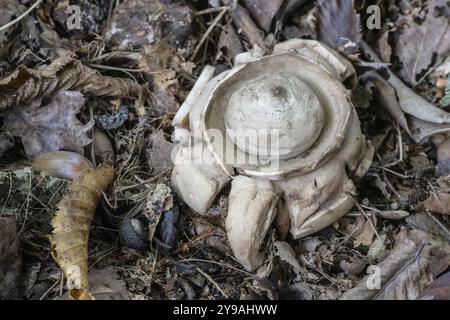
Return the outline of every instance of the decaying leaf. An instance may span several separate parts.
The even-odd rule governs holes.
[[[171,156],[174,145],[170,142],[165,139],[163,130],[158,130],[150,139],[149,147],[147,149],[148,162],[151,172],[155,175],[160,174],[160,173],[173,167],[173,164]]]
[[[427,199],[417,205],[415,209],[418,211],[425,210],[429,212],[433,212],[441,214],[450,215],[450,187],[449,176],[445,176],[438,179],[433,189],[430,193]]]
[[[175,96],[179,89],[178,74],[182,72],[182,68],[184,64],[183,59],[174,48],[170,47],[168,43],[162,41],[152,46],[145,46],[141,51],[141,56],[138,62],[138,68],[145,68],[144,73],[145,77],[152,85],[152,91],[151,98],[154,111],[159,115],[170,113],[175,113],[179,108],[179,104]]]
[[[419,213],[409,216],[406,220],[409,227],[425,231],[430,234],[439,236],[445,239],[450,242],[450,233],[447,229],[442,227],[442,223],[435,217],[430,213]]]
[[[249,12],[242,6],[238,4],[235,9],[233,19],[235,25],[237,29],[241,30],[243,34],[251,46],[254,47],[255,45],[262,49],[264,52],[268,52],[268,48],[264,40],[264,32],[258,28],[258,27],[254,22],[250,16]],[[232,4],[233,1],[227,0],[226,3]]]
[[[63,271],[68,281],[73,287],[69,293],[72,298],[80,300],[88,300],[93,298],[89,292],[88,277],[88,240],[90,225],[96,208],[101,199],[102,192],[106,190],[113,180],[115,170],[112,166],[106,165],[102,165],[95,169],[87,169],[77,178],[69,184],[67,193],[60,202],[58,206],[59,208],[52,222],[53,232],[50,238],[51,242],[52,255]]]
[[[162,213],[172,208],[173,206],[173,198],[171,194],[171,189],[165,184],[161,183],[156,186],[154,191],[148,198],[146,203],[146,207],[144,210],[144,214],[148,220],[148,241],[151,243],[155,234],[157,226],[158,226]]]
[[[450,300],[450,272],[448,272],[443,275],[439,277],[421,293],[417,300]]]
[[[110,46],[120,50],[127,50],[131,48],[139,48],[145,45],[152,45],[164,39],[168,41],[170,45],[176,48],[188,46],[194,39],[192,30],[194,26],[194,12],[189,5],[175,1],[157,0],[127,0],[120,3],[115,9],[111,18],[111,21],[105,31],[105,37],[106,43]]]
[[[410,230],[412,231],[400,233],[395,246],[386,258],[370,270],[377,274],[370,274],[365,277],[353,288],[345,292],[340,299],[347,300],[360,300],[373,299],[390,300],[394,299],[399,300],[405,300],[416,299],[424,288],[434,281],[432,280],[449,266],[450,250],[450,245],[444,239],[432,236],[425,232],[418,230]]]
[[[441,192],[437,193],[433,192],[428,199],[426,199],[423,203],[424,206],[427,211],[435,212],[437,213],[450,215],[450,194]]]
[[[270,32],[272,26],[273,20],[275,16],[280,9],[284,1],[282,0],[268,1],[261,5],[261,2],[256,0],[244,0],[243,3],[246,8],[251,12],[254,18],[260,27],[266,32]]]
[[[396,45],[397,53],[403,65],[403,67],[400,73],[404,80],[414,86],[420,81],[419,76],[434,64],[440,63],[450,51],[450,28],[448,19],[444,16],[435,16],[435,10],[439,1],[437,0],[428,0],[428,12],[425,20],[420,24],[416,22],[411,18],[401,31]]]
[[[296,275],[296,281],[300,280],[301,274],[305,274],[307,273],[305,269],[304,268],[300,266],[299,262],[295,255],[295,253],[288,243],[286,242],[280,241],[276,241],[274,244],[274,255],[279,257],[280,259],[281,260],[287,263],[291,266],[293,270]]]
[[[89,288],[91,288],[91,294],[95,300],[131,300],[131,293],[127,290],[125,282],[121,280],[119,276],[115,270],[113,266],[109,266],[102,269],[97,269],[89,272]],[[57,298],[56,300],[69,300],[69,294],[65,294],[62,296]]]
[[[19,241],[17,237],[16,226],[15,220],[8,218],[0,217],[0,300],[7,299],[15,299],[19,297],[19,291],[21,278],[21,267],[22,261],[19,244]]]
[[[59,91],[68,90],[79,91],[84,94],[98,96],[106,96],[129,97],[138,99],[137,103],[142,103],[147,98],[148,93],[146,88],[131,80],[123,78],[104,76],[95,70],[83,65],[80,61],[75,59],[71,53],[64,53],[49,65],[40,70],[30,69],[22,65],[12,74],[0,81],[0,111],[15,106],[22,104],[28,104],[37,99],[44,97],[52,96]]]
[[[317,27],[318,39],[334,49],[349,53],[356,53],[359,48],[359,44],[362,38],[359,13],[358,15],[353,6],[353,0],[338,0],[334,1],[320,0],[318,2]]]
[[[450,131],[450,114],[439,108],[434,105],[415,92],[404,83],[390,70],[386,68],[388,74],[388,78],[384,80],[380,77],[375,81],[371,82],[377,87],[379,94],[376,98],[381,105],[386,108],[389,112],[405,130],[410,133],[411,136],[417,143],[437,133],[442,133]],[[362,46],[365,55],[377,63],[382,61],[371,48],[363,41]],[[393,87],[395,92],[391,91]]]
[[[72,91],[61,91],[55,95],[47,105],[41,106],[42,99],[38,99],[27,105],[7,110],[5,116],[6,130],[16,136],[20,137],[29,158],[34,158],[48,152],[62,150],[68,150],[77,152],[81,154],[84,146],[90,143],[91,141],[86,134],[95,125],[93,120],[84,125],[76,117],[84,103],[84,97],[80,92]]]

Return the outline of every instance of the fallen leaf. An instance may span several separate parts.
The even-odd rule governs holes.
[[[227,241],[227,237],[226,233],[222,227],[215,225],[211,224],[201,217],[194,217],[193,221],[196,237],[192,243],[201,244],[200,247],[210,246],[221,252],[230,253],[231,251]]]
[[[432,283],[427,287],[422,292],[416,300],[450,300],[450,271],[439,277]]]
[[[190,6],[175,1],[155,0],[130,0],[122,2],[115,8],[111,18],[111,21],[105,31],[105,40],[107,44],[115,49],[122,50],[128,50],[132,48],[139,48],[146,45],[152,45],[164,39],[166,39],[172,47],[177,48],[184,47],[194,40],[192,36],[194,33],[192,30],[195,22],[193,12]]]
[[[373,82],[378,89],[379,94],[377,98],[381,105],[387,109],[388,111],[411,136],[416,142],[420,142],[425,139],[433,135],[450,131],[450,114],[437,107],[419,95],[405,84],[390,70],[385,68],[388,74],[386,80],[395,91],[395,97],[392,91],[386,83],[379,86],[377,82]],[[366,43],[362,41],[362,49],[367,57],[378,63],[382,61]],[[382,97],[386,91],[387,97]],[[405,114],[402,117],[400,110]],[[406,124],[404,118],[406,119]]]
[[[446,107],[450,106],[450,77],[447,81],[447,87],[445,89],[445,95],[441,98],[440,102],[440,106],[442,107]]]
[[[349,53],[356,53],[359,49],[360,42],[362,38],[360,23],[360,16],[356,12],[353,6],[353,0],[337,0],[333,1],[323,0],[318,0],[317,28],[318,40],[337,50]]]
[[[83,147],[92,141],[86,134],[95,125],[93,120],[84,125],[75,117],[85,102],[83,96],[80,92],[70,91],[63,91],[56,94],[47,105],[41,106],[41,99],[36,100],[30,104],[8,110],[5,115],[5,129],[12,134],[21,138],[23,144],[26,152],[29,158],[34,158],[45,153],[53,151],[64,150],[74,151],[83,154]]]
[[[354,247],[357,247],[361,245],[367,246],[370,245],[375,234],[374,226],[376,226],[376,218],[373,214],[369,219],[371,220],[366,219],[363,215],[359,215],[354,219],[345,217],[340,220],[339,227],[340,230],[347,235],[352,237],[355,240]]]
[[[148,79],[152,84],[152,92],[151,97],[153,106],[158,115],[161,115],[169,113],[175,113],[179,108],[179,104],[175,97],[175,95],[179,89],[178,73],[180,73],[183,68],[183,61],[182,57],[178,55],[176,50],[168,45],[165,41],[153,46],[145,46],[142,50],[142,56],[138,64],[139,68],[144,68],[144,73]]]
[[[450,242],[450,235],[449,231],[445,229],[436,220],[431,217],[429,213],[418,213],[413,215],[412,215],[406,219],[407,225],[413,228],[419,229],[434,235],[440,236]]]
[[[286,242],[280,241],[276,241],[274,244],[274,255],[280,258],[280,260],[285,262],[289,264],[292,268],[294,272],[296,275],[296,281],[300,280],[301,274],[305,274],[307,273],[305,269],[304,268],[300,266],[299,262],[295,255],[295,253],[288,243]]]
[[[340,298],[342,300],[365,300],[369,299],[390,300],[409,300],[416,299],[426,286],[432,283],[435,277],[445,270],[449,266],[450,252],[450,245],[444,239],[431,236],[427,233],[419,230],[412,230],[400,234],[394,247],[387,257],[374,268],[367,269],[375,273],[367,275],[353,288],[345,292]]]
[[[131,293],[127,290],[125,281],[121,280],[119,276],[112,266],[105,267],[107,268],[93,270],[89,272],[89,288],[91,288],[91,294],[95,300],[129,300],[132,298]],[[67,300],[71,298],[66,294],[62,296],[55,299],[57,300]]]
[[[110,266],[103,269],[92,270],[89,274],[89,286],[91,289],[91,293],[96,300],[130,300],[131,296],[130,292],[126,289],[126,285],[125,281],[121,280],[119,276],[112,266]]]
[[[0,132],[0,158],[10,149],[14,146],[13,138],[11,134],[6,132]]]
[[[429,197],[429,198],[424,201],[423,204],[426,210],[429,211],[438,213],[443,214],[450,215],[450,195],[449,193],[437,192],[432,192]]]
[[[154,192],[147,197],[146,206],[144,210],[144,214],[148,221],[148,241],[151,243],[155,234],[157,226],[158,226],[162,213],[172,208],[173,206],[173,202],[172,191],[166,184],[160,183],[156,185]]]
[[[284,1],[282,0],[268,1],[262,5],[260,1],[256,0],[243,0],[242,3],[251,14],[261,28],[266,32],[270,32],[272,26],[273,20],[277,13],[280,9]]]
[[[232,24],[230,24],[224,29],[223,29],[220,35],[218,43],[218,50],[219,50],[230,59],[231,62],[234,61],[234,57],[238,54],[243,52],[242,44]]]
[[[383,253],[386,248],[386,244],[387,236],[385,233],[383,233],[373,241],[373,242],[369,248],[367,255],[368,259],[373,260],[377,259]]]
[[[137,104],[143,104],[148,94],[147,88],[129,79],[105,76],[101,75],[98,71],[83,65],[80,61],[75,59],[72,53],[64,52],[54,61],[49,65],[42,69],[38,70],[30,69],[22,65],[13,73],[0,81],[0,111],[17,105],[28,104],[39,98],[53,96],[59,91],[69,90],[78,91],[86,95],[103,96],[131,97],[138,99]]]
[[[385,62],[391,62],[392,52],[392,48],[389,43],[389,35],[391,31],[392,30],[385,30],[381,35],[381,36],[378,41],[378,48],[380,55],[381,59]]]
[[[422,80],[417,78],[432,66],[440,63],[450,51],[450,28],[448,19],[444,16],[435,16],[435,11],[438,1],[434,0],[428,0],[428,12],[425,20],[420,24],[410,18],[400,31],[399,37],[396,43],[396,51],[404,67],[400,71],[402,78],[413,86],[417,84]]]
[[[21,269],[22,261],[19,244],[19,241],[17,237],[16,226],[15,220],[8,218],[0,217],[0,299],[15,299],[19,298],[19,289],[21,285]]]
[[[361,274],[364,270],[367,264],[364,260],[354,257],[350,257],[347,259],[342,259],[339,263],[340,268],[342,269],[347,276],[352,275],[357,275]]]
[[[237,4],[236,8],[235,8],[233,17],[233,21],[237,29],[241,31],[252,48],[253,47],[257,46],[265,52],[269,51],[267,46],[264,40],[264,32],[258,28],[250,16],[248,11],[241,5]],[[225,3],[232,5],[233,1],[227,0]]]
[[[106,165],[102,165],[95,169],[87,169],[77,178],[69,184],[67,193],[60,202],[58,206],[58,210],[55,215],[52,222],[53,232],[50,238],[52,256],[61,268],[72,287],[69,291],[70,297],[79,300],[89,300],[93,298],[89,292],[88,277],[88,241],[90,226],[95,210],[102,197],[102,192],[104,192],[113,181],[115,169],[111,166]]]
[[[173,167],[172,156],[173,144],[165,139],[163,130],[160,130],[150,138],[150,144],[147,150],[148,162],[152,174],[156,175],[160,173]]]

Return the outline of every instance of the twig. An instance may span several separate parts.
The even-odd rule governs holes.
[[[242,273],[253,278],[254,276],[253,274],[248,272],[232,266],[227,264],[214,261],[211,261],[202,259],[192,258],[188,258],[190,259],[185,259],[178,261],[181,262],[199,262],[215,264],[224,267],[229,268],[231,269]]]
[[[376,168],[386,171],[399,177],[403,179],[413,178],[411,177],[413,176],[405,175],[404,175],[393,170],[380,166],[375,166]]]
[[[42,2],[42,0],[37,0],[31,7],[18,17],[15,19],[4,25],[0,27],[0,32],[6,29],[15,24],[21,20],[26,16]]]
[[[194,13],[194,15],[202,15],[211,13],[215,13],[215,12],[224,10],[224,9],[228,10],[230,8],[227,6],[220,6],[222,7],[211,8],[199,11]]]
[[[190,60],[193,60],[196,56],[198,52],[203,45],[207,38],[214,28],[219,22],[228,10],[230,8],[226,7],[216,16],[216,17],[212,22],[208,28],[200,41],[195,48],[190,58]]]
[[[147,68],[148,67],[144,67],[139,69],[134,69],[115,67],[111,66],[103,65],[88,63],[88,66],[92,67],[92,68],[108,70],[116,71],[131,72],[136,72],[136,73],[145,71]]]
[[[380,237],[375,227],[372,222],[372,221],[368,215],[365,211],[360,205],[358,202],[355,202],[355,204],[358,209],[364,216],[366,218],[378,239],[379,240],[381,241]]]
[[[205,278],[213,284],[217,289],[225,298],[229,299],[228,295],[224,292],[216,282],[206,273],[200,269],[201,268],[196,267],[197,271],[202,274]]]

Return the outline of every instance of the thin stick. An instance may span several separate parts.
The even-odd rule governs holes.
[[[196,47],[193,53],[190,58],[190,60],[193,60],[196,56],[198,52],[203,45],[207,38],[214,28],[219,22],[228,10],[228,7],[225,7],[216,17],[212,22],[208,28],[200,41]]]
[[[193,14],[196,15],[202,15],[211,13],[215,13],[215,12],[224,10],[225,9],[229,10],[229,7],[225,6],[220,6],[222,7],[211,8],[199,11]]]
[[[362,213],[369,223],[369,224],[373,230],[375,234],[379,241],[380,240],[381,240],[379,235],[372,221],[368,215],[365,211],[359,204],[356,200],[355,204],[359,211]]]
[[[15,24],[21,20],[26,16],[43,1],[41,0],[37,0],[31,7],[18,17],[3,26],[0,27],[0,32],[6,29]]]
[[[199,268],[197,266],[197,271],[202,274],[205,278],[213,284],[217,289],[225,298],[229,299],[228,295],[223,291],[220,287],[209,275]]]

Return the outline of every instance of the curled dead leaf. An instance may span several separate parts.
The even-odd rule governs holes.
[[[66,90],[80,91],[82,94],[97,96],[106,96],[129,97],[138,99],[137,103],[142,103],[147,97],[148,93],[146,87],[128,79],[105,76],[101,75],[98,71],[83,65],[80,61],[75,59],[72,54],[64,53],[49,65],[40,70],[30,69],[22,65],[13,73],[0,81],[0,111],[15,106],[22,104],[28,104],[37,99],[42,97],[53,96],[56,92]]]
[[[365,277],[353,288],[344,292],[340,299],[343,300],[364,300],[369,299],[394,300],[403,300],[416,299],[424,288],[434,281],[432,280],[449,266],[450,252],[450,245],[442,238],[434,237],[427,233],[419,230],[410,230],[412,231],[400,233],[395,246],[386,258],[377,265],[368,270],[377,274],[370,274]]]
[[[58,205],[59,209],[52,220],[53,232],[50,238],[52,256],[61,268],[67,278],[68,282],[74,286],[69,292],[70,297],[79,300],[89,300],[93,298],[89,292],[88,277],[88,240],[90,225],[96,208],[101,199],[102,192],[106,190],[113,180],[115,170],[112,166],[106,165],[102,165],[95,169],[87,169],[82,174],[69,184],[68,191]]]

